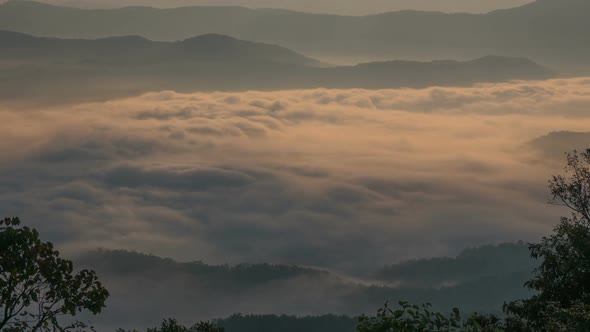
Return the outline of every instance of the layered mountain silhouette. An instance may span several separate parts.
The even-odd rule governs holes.
[[[495,11],[485,14],[449,14],[437,12],[403,11],[367,16],[346,16],[311,14],[283,10],[261,9],[256,10],[237,7],[191,7],[171,9],[158,9],[143,7],[134,7],[106,10],[87,10],[59,7],[32,2],[12,0],[0,7],[0,29],[17,31],[37,35],[73,38],[96,38],[126,35],[137,35],[156,40],[181,40],[196,35],[211,33],[223,34],[243,39],[282,45],[309,54],[344,55],[378,55],[396,58],[418,57],[439,58],[477,57],[489,54],[530,57],[546,63],[575,64],[587,64],[590,60],[590,45],[586,32],[590,30],[590,0],[541,0],[516,8]]]
[[[498,260],[500,260],[504,271],[523,273],[527,274],[535,268],[537,263],[529,257],[527,247],[522,241],[518,243],[507,243],[496,245],[489,245],[465,249],[455,257],[437,257],[429,259],[412,260],[384,267],[376,274],[380,280],[398,281],[406,287],[422,287],[426,286],[433,287],[437,285],[456,285],[496,276],[501,273],[498,267]]]
[[[164,63],[193,62],[258,62],[268,64],[285,64],[307,66],[320,65],[318,61],[306,57],[282,47],[266,44],[243,41],[227,36],[212,34],[203,35],[177,42],[155,42],[136,36],[111,37],[96,40],[45,38],[38,38],[24,34],[5,31],[0,31],[0,39],[2,51],[0,58],[11,58],[25,60],[41,60],[52,62],[105,65],[120,66],[118,65],[133,66],[148,65]]]
[[[198,320],[225,317],[235,313],[256,314],[272,314],[317,315],[329,313],[355,315],[373,312],[387,301],[432,302],[436,309],[449,310],[459,302],[465,311],[496,312],[505,300],[516,299],[530,295],[523,285],[532,275],[536,262],[530,258],[527,246],[520,243],[468,249],[455,258],[438,258],[412,261],[384,268],[375,279],[350,277],[312,268],[270,264],[210,265],[200,262],[182,263],[169,259],[127,251],[94,251],[83,254],[75,261],[78,267],[95,269],[112,294],[107,309],[95,323],[104,329],[111,327],[140,327],[146,324],[156,324],[161,317],[169,314],[190,324]]]
[[[36,1],[57,5],[82,8],[117,8],[131,6],[145,6],[167,8],[208,5],[213,6],[225,5],[242,6],[253,8],[278,8],[295,10],[307,12],[359,15],[406,9],[422,9],[426,8],[448,12],[475,12],[480,13],[502,8],[509,8],[531,2],[533,0],[496,0],[492,1],[482,0],[385,0],[366,0],[362,1],[354,0],[324,0],[320,1],[314,0],[168,0],[164,1],[158,0],[38,0]]]
[[[354,66],[329,66],[280,46],[244,41],[222,35],[208,34],[176,42],[151,41],[137,36],[112,37],[94,40],[82,39],[65,39],[38,37],[14,32],[0,31],[0,67],[7,75],[5,81],[0,80],[0,98],[32,98],[41,94],[57,99],[65,95],[80,98],[86,95],[97,97],[111,97],[113,93],[125,94],[170,89],[189,92],[196,91],[223,90],[315,88],[386,88],[407,87],[416,88],[437,85],[467,85],[479,82],[494,82],[517,79],[543,79],[553,75],[549,70],[527,59],[489,56],[469,61],[439,61],[427,62],[397,61],[366,63]]]

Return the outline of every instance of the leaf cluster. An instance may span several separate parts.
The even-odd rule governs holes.
[[[60,317],[67,316],[74,316],[84,310],[89,311],[94,314],[100,313],[105,306],[109,293],[98,280],[94,271],[84,270],[75,273],[72,261],[60,258],[52,243],[42,241],[37,230],[22,226],[19,218],[6,218],[0,220],[0,330],[21,331],[47,331],[80,330],[89,327],[79,321],[64,327],[60,321]]]
[[[464,332],[490,332],[501,331],[500,326],[500,320],[494,316],[481,316],[475,315],[465,318],[462,317],[459,309],[455,308],[447,315],[437,312],[432,311],[431,304],[427,303],[420,306],[401,301],[397,309],[391,308],[387,302],[383,308],[378,310],[377,315],[373,317],[363,316],[359,318],[358,332]]]

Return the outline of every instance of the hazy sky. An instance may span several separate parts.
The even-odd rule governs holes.
[[[449,12],[485,12],[497,9],[518,6],[533,1],[531,0],[168,0],[49,0],[41,0],[49,3],[90,7],[118,7],[128,5],[143,5],[163,7],[171,7],[191,5],[236,5],[254,7],[283,8],[301,11],[359,15],[407,9],[444,11]]]

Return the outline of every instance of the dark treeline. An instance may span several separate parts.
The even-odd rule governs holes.
[[[523,287],[524,282],[530,279],[535,261],[531,259],[524,243],[485,246],[466,250],[455,257],[417,260],[409,263],[400,263],[395,270],[391,267],[384,268],[381,277],[374,277],[378,272],[367,271],[370,279],[348,276],[313,268],[284,265],[262,264],[213,265],[201,262],[180,262],[147,254],[120,250],[113,251],[103,250],[89,252],[75,259],[78,266],[95,270],[112,292],[108,309],[102,316],[104,320],[123,328],[145,328],[145,317],[174,317],[187,324],[199,319],[209,319],[226,317],[234,313],[274,314],[279,315],[286,313],[297,316],[332,314],[354,316],[372,312],[386,301],[406,300],[415,303],[432,302],[434,310],[448,312],[459,303],[462,309],[468,312],[500,313],[502,304],[506,301],[530,296],[530,291]],[[479,263],[464,277],[460,277],[461,266],[471,261]],[[475,271],[486,262],[494,262],[494,267],[482,273]],[[131,295],[139,304],[130,308],[128,300]],[[154,320],[147,323],[152,325],[158,322]],[[126,312],[124,317],[118,312]]]
[[[226,332],[304,332],[354,332],[358,324],[358,318],[341,315],[333,315],[311,316],[299,317],[283,315],[246,315],[236,314],[224,319],[219,319],[214,321],[215,324],[224,328]]]
[[[377,273],[380,280],[398,281],[407,286],[422,286],[427,285],[436,286],[436,284],[447,285],[462,283],[484,278],[492,278],[499,275],[519,274],[523,273],[528,274],[539,264],[530,258],[528,247],[523,241],[516,243],[505,243],[497,245],[489,245],[465,249],[456,257],[437,257],[429,259],[412,260],[385,267]]]
[[[328,277],[329,273],[322,270],[291,265],[270,264],[266,263],[252,264],[247,263],[234,265],[225,264],[221,265],[212,265],[199,261],[182,263],[169,258],[164,258],[148,254],[125,250],[104,250],[100,249],[81,256],[78,261],[84,266],[91,266],[106,273],[122,276],[141,274],[145,276],[169,275],[182,274],[190,276],[202,281],[207,280],[211,286],[215,284],[225,287],[230,285],[239,286],[252,286],[271,281],[290,279],[303,276],[314,277]]]

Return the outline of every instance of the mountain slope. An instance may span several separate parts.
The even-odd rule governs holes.
[[[390,11],[407,9],[426,10],[434,10],[448,12],[473,12],[478,13],[487,12],[500,8],[510,8],[530,2],[532,0],[447,0],[443,1],[437,0],[368,0],[361,1],[355,0],[325,0],[321,1],[313,0],[168,0],[164,1],[158,0],[41,0],[41,2],[72,7],[87,8],[117,8],[129,6],[145,6],[165,8],[211,5],[215,6],[224,5],[235,5],[256,8],[280,8],[307,12],[330,13],[345,15],[362,15]]]
[[[265,314],[317,315],[330,313],[354,315],[373,312],[387,301],[407,300],[417,303],[432,302],[436,309],[446,310],[459,305],[464,311],[479,310],[485,312],[499,312],[503,301],[525,297],[530,293],[521,285],[532,276],[530,269],[534,264],[531,259],[524,259],[525,266],[515,266],[512,254],[524,252],[521,245],[489,246],[479,250],[475,249],[468,251],[457,258],[436,259],[405,264],[403,268],[405,276],[416,276],[422,280],[421,284],[389,284],[378,281],[370,281],[348,277],[312,268],[263,264],[251,264],[232,266],[215,266],[202,263],[181,263],[168,259],[126,251],[95,251],[84,254],[76,259],[77,267],[95,269],[111,293],[108,307],[95,323],[100,328],[120,327],[135,328],[156,325],[162,317],[175,317],[185,324],[191,324],[199,320],[226,317],[234,313]],[[481,274],[465,265],[465,261],[490,263],[490,257],[494,257],[493,268]],[[451,275],[456,279],[453,285],[441,286]],[[435,270],[425,266],[436,266]]]
[[[537,263],[531,259],[528,247],[523,242],[517,243],[507,243],[493,246],[491,245],[463,250],[457,257],[448,257],[416,260],[404,262],[385,267],[378,272],[377,276],[380,280],[395,281],[408,286],[414,286],[454,284],[465,283],[480,279],[508,273],[527,274],[537,267]],[[498,262],[502,262],[501,267],[498,266]]]
[[[36,37],[14,32],[0,31],[0,99],[24,100],[33,101],[39,98],[49,98],[53,101],[98,99],[142,93],[150,91],[173,90],[184,92],[223,90],[264,90],[318,88],[395,88],[402,87],[419,88],[437,85],[444,86],[463,86],[481,82],[495,82],[519,79],[543,79],[553,76],[549,70],[527,59],[490,56],[470,61],[437,61],[429,62],[395,61],[362,64],[354,66],[328,67],[314,60],[279,46],[250,42],[215,34],[204,35],[177,42],[157,42],[134,36],[112,37],[97,40]]]
[[[84,10],[58,7],[32,2],[14,0],[0,6],[0,29],[12,30],[38,35],[74,38],[94,38],[121,35],[139,35],[156,40],[174,40],[185,39],[197,34],[218,33],[243,39],[277,44],[308,53],[334,55],[379,55],[398,58],[416,56],[423,58],[476,57],[491,54],[531,57],[544,62],[587,64],[590,60],[590,44],[584,31],[590,30],[590,1],[580,0],[540,0],[521,7],[482,14],[449,14],[434,12],[405,11],[360,17],[301,13],[282,10],[254,10],[237,7],[193,7],[170,9],[157,9],[142,7],[133,7],[105,10]]]
[[[549,70],[528,59],[493,56],[487,56],[478,59],[466,61],[452,61],[448,60],[427,62],[407,61],[393,61],[365,63],[350,67],[342,67],[317,69],[323,73],[318,79],[325,86],[344,88],[379,88],[402,87],[420,88],[428,86],[445,85],[462,86],[480,82],[497,82],[518,79],[543,79],[553,76]]]
[[[308,66],[319,65],[319,62],[279,46],[245,41],[226,36],[213,34],[203,35],[177,42],[155,42],[136,36],[111,37],[102,39],[91,40],[75,39],[39,38],[19,33],[7,31],[0,31],[0,58],[6,58],[53,61],[58,62],[72,61],[115,65],[119,64],[132,65],[161,63],[192,62],[255,62],[273,64]]]

